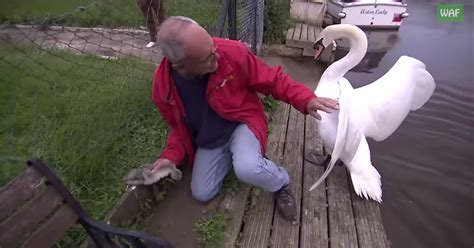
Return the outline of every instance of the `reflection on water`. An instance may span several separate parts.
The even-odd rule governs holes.
[[[374,164],[382,174],[383,180],[384,201],[382,207],[384,223],[393,247],[474,247],[474,241],[474,115],[474,83],[472,14],[474,14],[474,0],[454,1],[464,3],[465,19],[464,23],[439,23],[436,18],[436,1],[428,0],[408,0],[408,9],[411,14],[398,31],[366,31],[369,39],[369,50],[363,61],[345,76],[356,88],[374,81],[386,73],[402,54],[412,56],[424,62],[437,83],[436,91],[427,104],[417,112],[412,112],[396,132],[384,142],[370,142]],[[336,60],[347,54],[347,44],[338,41],[338,47],[334,54]]]
[[[364,30],[367,36],[368,46],[367,53],[359,64],[349,71],[356,72],[372,73],[372,69],[376,69],[379,65],[380,62],[387,52],[394,47],[398,40],[398,36],[399,32],[397,29],[386,29],[382,30]],[[350,46],[348,40],[342,39],[337,40],[337,45],[335,49],[332,54],[332,61],[336,61],[342,58],[349,52]]]

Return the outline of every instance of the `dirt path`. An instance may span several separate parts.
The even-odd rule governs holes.
[[[171,241],[175,247],[198,247],[198,236],[195,230],[195,224],[204,214],[217,208],[220,199],[217,198],[209,203],[203,204],[193,199],[190,188],[191,176],[191,171],[188,167],[183,170],[183,178],[164,196],[164,200],[160,201],[154,209],[152,214],[147,221],[148,225],[145,230]]]

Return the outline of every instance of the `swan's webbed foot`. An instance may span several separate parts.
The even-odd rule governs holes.
[[[316,151],[317,150],[312,150],[306,153],[305,155],[305,159],[306,161],[315,165],[326,167],[329,162],[331,158],[331,157],[325,150],[323,146],[323,150],[322,154]]]
[[[315,165],[326,167],[327,167],[331,159],[331,155],[326,152],[326,148],[325,150],[323,146],[323,150],[322,154],[317,152],[318,151],[312,150],[310,151],[305,154],[305,160]],[[340,166],[344,166],[344,164],[341,160],[337,160],[336,164],[334,165]]]

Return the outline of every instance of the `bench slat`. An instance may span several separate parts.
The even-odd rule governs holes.
[[[38,188],[45,184],[42,183],[43,180],[41,176],[34,168],[29,168],[13,180],[9,183],[0,189],[0,221],[3,220],[35,195],[35,191],[39,192],[42,190]]]
[[[25,241],[22,247],[28,248],[32,248],[51,247],[56,243],[56,241],[60,240],[67,230],[75,224],[78,217],[72,210],[68,205],[65,204],[50,218],[36,231],[31,236],[27,241]]]
[[[34,198],[12,216],[2,223],[0,225],[0,243],[2,247],[11,247],[15,246],[15,243],[22,240],[27,235],[36,228],[38,224],[42,221],[55,210],[62,200],[52,187],[47,187],[41,194]]]

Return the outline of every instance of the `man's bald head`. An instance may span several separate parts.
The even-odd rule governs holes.
[[[216,67],[215,63],[210,63],[205,59],[214,54],[215,56],[215,51],[212,38],[204,28],[202,27],[195,21],[190,18],[181,16],[172,16],[163,22],[158,33],[158,37],[164,56],[173,64],[179,67],[185,71],[192,71],[191,74],[196,73],[207,73],[211,71]],[[198,69],[198,71],[194,71],[194,69]]]
[[[184,58],[186,52],[185,50],[190,42],[186,41],[191,41],[196,38],[196,34],[202,38],[204,32],[206,36],[207,34],[206,30],[201,27],[197,22],[192,19],[188,17],[180,16],[171,16],[162,23],[158,34],[158,38],[165,57],[173,63],[177,62]]]

